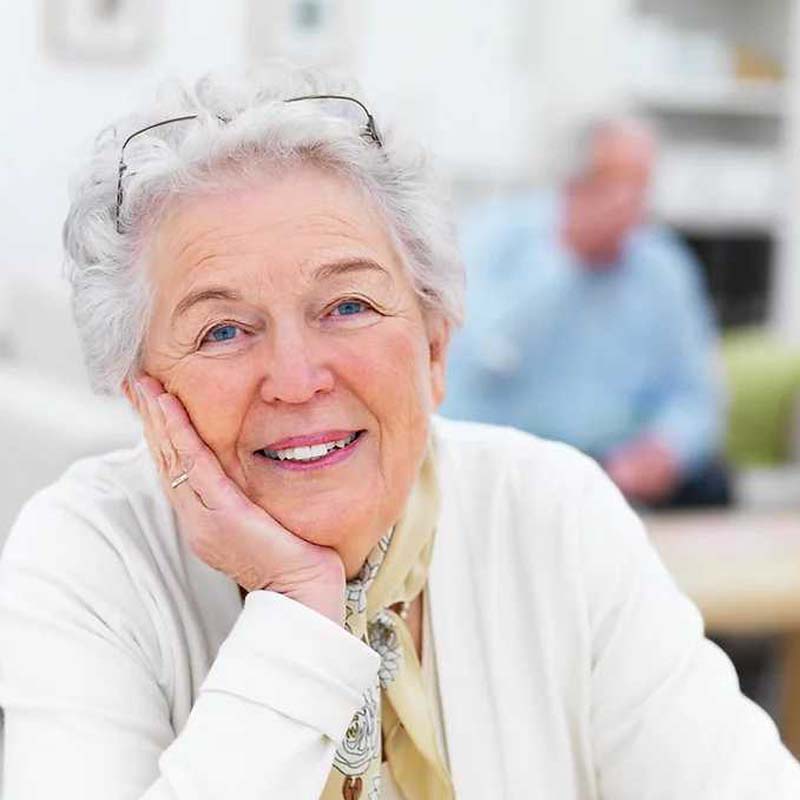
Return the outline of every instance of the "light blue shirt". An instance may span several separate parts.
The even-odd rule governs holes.
[[[715,329],[700,281],[698,266],[689,251],[667,230],[651,225],[639,227],[629,238],[617,263],[589,272],[560,241],[561,200],[553,193],[534,193],[486,205],[469,213],[462,223],[461,244],[467,267],[467,323],[454,339],[448,372],[448,394],[442,412],[449,416],[510,425],[569,443],[599,458],[646,432],[659,437],[674,449],[686,471],[700,464],[719,450],[721,430],[721,399],[713,362]]]

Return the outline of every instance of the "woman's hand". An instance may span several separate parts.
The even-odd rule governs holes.
[[[199,436],[179,398],[166,392],[158,380],[141,374],[127,389],[126,393],[143,420],[145,435],[165,488],[178,517],[180,531],[195,554],[211,567],[223,572],[247,590],[268,589],[288,596],[341,624],[343,620],[345,579],[343,563],[335,550],[308,542],[279,525],[269,514],[249,500],[234,481],[227,476],[215,455]],[[173,489],[172,482],[185,472],[187,479]]]

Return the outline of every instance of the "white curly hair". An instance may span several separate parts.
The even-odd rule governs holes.
[[[381,145],[364,138],[365,114],[356,125],[349,114],[341,114],[342,102],[284,102],[288,99],[312,95],[344,95],[363,99],[356,84],[327,74],[280,65],[235,80],[209,75],[190,87],[172,83],[161,88],[151,105],[116,122],[98,135],[91,155],[72,183],[70,208],[63,230],[67,274],[71,284],[73,309],[92,386],[99,393],[116,393],[137,366],[148,321],[152,293],[141,261],[150,235],[170,200],[215,190],[270,166],[280,169],[308,161],[346,176],[367,193],[385,221],[426,314],[439,314],[454,327],[462,324],[464,277],[444,186],[423,149],[379,119]],[[125,147],[122,202],[116,201],[121,148],[131,134],[153,124],[184,115],[192,119],[163,125],[135,136]]]

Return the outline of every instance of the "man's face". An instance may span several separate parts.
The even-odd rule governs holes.
[[[629,233],[643,221],[646,212],[648,192],[654,155],[653,140],[643,130],[621,128],[602,130],[594,139],[589,167],[585,174],[574,181],[569,187],[565,226],[565,240],[589,268],[606,265],[616,260]]]

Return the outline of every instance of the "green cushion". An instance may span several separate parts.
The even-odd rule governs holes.
[[[786,462],[789,458],[790,433],[793,425],[797,398],[800,391],[800,348],[791,347],[777,340],[767,331],[760,329],[747,329],[724,336],[722,348],[730,401],[725,453],[733,464],[739,466],[774,465]]]

